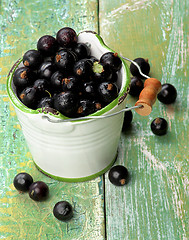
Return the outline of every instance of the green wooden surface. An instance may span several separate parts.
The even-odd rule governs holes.
[[[150,76],[157,78],[163,83],[171,83],[178,89],[178,96],[177,101],[173,104],[166,106],[157,101],[151,114],[147,117],[142,117],[134,113],[132,128],[122,134],[119,147],[118,163],[126,165],[131,174],[131,182],[125,187],[120,189],[113,186],[108,180],[107,173],[105,185],[107,239],[189,239],[188,210],[189,205],[188,196],[189,187],[188,182],[189,173],[188,162],[189,157],[188,138],[189,133],[188,124],[188,68],[187,63],[189,59],[187,54],[188,44],[188,17],[189,1],[126,1],[117,1],[111,4],[107,2],[102,1],[100,12],[100,32],[106,43],[132,59],[139,57],[148,58],[151,66]],[[150,122],[157,117],[163,117],[168,121],[169,127],[167,135],[159,137],[154,135],[150,129]],[[136,100],[129,96],[127,105],[132,106]]]
[[[39,37],[45,34],[50,34],[54,35],[61,27],[66,26],[73,27],[78,32],[84,29],[90,29],[98,31],[98,23],[97,6],[96,1],[90,1],[90,4],[85,1],[50,1],[3,1],[1,4],[1,26],[2,30],[1,57],[1,90],[1,102],[0,106],[1,118],[1,146],[0,150],[1,164],[1,177],[2,181],[0,221],[0,238],[11,239],[15,240],[20,239],[42,240],[49,239],[64,239],[68,240],[77,239],[105,239],[102,178],[98,178],[92,181],[78,184],[74,183],[64,183],[53,180],[45,176],[36,169],[33,162],[25,141],[13,108],[8,100],[5,87],[7,74],[12,65],[23,53],[29,49],[36,48],[36,42]],[[50,191],[50,197],[46,202],[37,203],[31,200],[27,194],[19,194],[14,188],[12,182],[15,175],[22,170],[31,173],[35,181],[40,180],[44,181],[48,184]],[[74,207],[74,218],[68,223],[63,223],[55,219],[52,212],[55,203],[62,200],[68,200]]]
[[[93,239],[98,240],[107,238],[107,240],[160,239],[170,240],[189,239],[188,210],[189,205],[188,196],[189,185],[188,150],[188,65],[188,16],[189,2],[180,0],[166,1],[138,1],[134,0],[122,1],[78,1],[59,0],[35,1],[2,1],[1,2],[1,14],[0,18],[1,28],[0,63],[0,116],[1,120],[0,131],[0,172],[1,176],[0,205],[0,239],[66,239]],[[71,26],[78,32],[84,29],[99,31],[106,44],[110,47],[123,55],[132,59],[139,57],[148,58],[151,66],[150,76],[157,78],[163,83],[169,82],[177,88],[178,92],[177,100],[174,104],[164,105],[157,101],[150,116],[142,117],[133,112],[134,117],[131,127],[121,135],[117,162],[126,165],[131,174],[131,180],[128,185],[120,188],[109,183],[107,175],[84,183],[64,183],[53,180],[45,176],[36,169],[33,163],[14,110],[8,99],[5,86],[8,72],[14,62],[27,50],[35,47],[36,40],[44,34],[54,34],[63,26]],[[35,180],[46,181],[50,189],[50,197],[46,202],[37,203],[31,200],[27,194],[20,194],[13,188],[12,180],[17,172],[26,171],[32,174]],[[68,223],[61,223],[53,217],[52,210],[55,203],[63,199],[70,201],[74,207],[74,218]],[[168,121],[169,127],[167,135],[159,137],[152,134],[150,127],[151,121],[158,116],[163,117]],[[127,102],[127,106],[133,106],[136,100],[129,96]]]

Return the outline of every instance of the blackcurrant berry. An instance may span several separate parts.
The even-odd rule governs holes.
[[[37,95],[38,99],[40,99],[45,97],[49,97],[50,95],[49,88],[50,90],[50,85],[47,79],[37,79],[34,83],[33,88],[36,89],[37,93],[38,97]]]
[[[128,111],[126,111],[124,115],[124,118],[122,130],[123,130],[127,129],[130,125],[132,121],[133,117],[132,111],[130,110]]]
[[[31,175],[27,173],[23,172],[18,174],[17,174],[14,179],[13,183],[15,188],[20,191],[24,192],[28,191],[30,186],[33,182],[33,179]]]
[[[61,71],[57,71],[53,73],[51,77],[50,82],[54,92],[61,92],[62,90],[62,82],[65,77],[65,73],[64,75]]]
[[[109,65],[115,72],[121,69],[122,63],[122,62],[117,53],[109,52],[107,52],[103,54],[100,59],[100,63],[104,63],[105,65]]]
[[[165,135],[167,133],[168,125],[167,121],[163,118],[157,117],[159,118],[155,118],[152,122],[151,125],[151,129],[154,134],[157,135],[162,136],[160,135]]]
[[[54,60],[55,64],[60,70],[61,71],[66,74],[68,74],[68,72],[71,72],[74,64],[76,60],[75,56],[71,51],[64,49],[61,50],[57,52]]]
[[[112,80],[113,70],[112,72],[111,67],[108,66],[110,65],[104,65],[106,64],[102,63],[95,62],[93,65],[93,69],[94,75],[93,73],[94,77],[94,81],[98,82],[109,81],[111,78]]]
[[[40,78],[50,79],[52,75],[55,71],[56,69],[54,63],[50,61],[46,61],[44,62],[39,66],[38,73]]]
[[[83,59],[89,57],[91,51],[90,50],[90,49],[86,44],[82,43],[77,43],[77,45],[76,43],[72,49],[76,54],[78,56],[78,60],[81,59]]]
[[[37,91],[41,92],[49,89],[50,87],[49,83],[47,79],[38,79],[34,82],[33,86]]]
[[[29,50],[24,54],[23,59],[23,64],[27,67],[31,68],[32,69],[37,69],[42,62],[43,60],[43,58],[40,52],[36,50]]]
[[[109,170],[108,177],[111,183],[117,186],[122,186],[128,183],[129,179],[129,174],[128,169],[121,165],[117,165],[113,167]]]
[[[42,97],[37,106],[37,108],[53,108],[53,98],[51,97],[44,97],[43,99]]]
[[[76,76],[81,79],[85,81],[89,81],[91,80],[91,76],[93,72],[92,69],[92,64],[90,60],[86,59],[82,59],[82,60],[77,61],[74,66],[73,71],[75,75]]]
[[[21,67],[17,69],[16,69],[13,76],[13,82],[17,89],[21,90],[20,91],[29,86],[33,84],[33,83],[36,79],[37,76],[36,75],[32,70],[26,67]]]
[[[73,93],[68,91],[69,92],[62,92],[56,95],[55,94],[54,101],[54,108],[64,115],[68,117],[74,117],[76,113],[78,106],[79,100],[77,95]]]
[[[109,103],[113,101],[118,95],[118,90],[117,86],[113,83],[107,82],[103,82],[99,85],[98,90],[99,96],[102,101],[106,103]]]
[[[139,66],[140,68],[142,73],[146,75],[148,75],[150,71],[150,64],[149,66],[148,60],[146,60],[143,58],[137,58],[132,61],[136,62]],[[142,79],[145,79],[145,77],[140,74],[138,68],[132,63],[131,62],[130,68],[131,74],[134,76],[138,77]]]
[[[37,90],[35,88],[31,87],[27,87],[19,94],[19,98],[23,104],[29,108],[34,109],[36,109],[38,100],[39,100],[39,96]]]
[[[57,32],[56,38],[60,46],[65,47],[69,47],[76,43],[78,38],[76,33],[75,30],[69,27],[65,27],[61,29]]]
[[[34,200],[35,201],[41,201],[45,200],[48,196],[49,192],[49,188],[48,188],[47,184],[42,181],[36,181],[38,182],[34,182],[30,185],[29,190],[29,194],[30,198]]]
[[[91,82],[84,82],[82,90],[82,96],[86,97],[88,99],[94,99],[97,95],[97,86],[95,82],[93,81],[89,81]]]
[[[38,40],[37,44],[37,48],[39,52],[41,52],[42,55],[47,56],[51,56],[55,55],[55,54],[58,49],[58,43],[54,37],[49,35],[45,35],[43,36]]]
[[[93,102],[88,99],[81,99],[79,102],[79,106],[77,110],[77,116],[80,117],[86,116],[91,114],[95,112],[95,106],[94,102]]]
[[[55,217],[59,220],[64,221],[70,220],[73,216],[73,210],[72,206],[69,202],[65,201],[61,201],[56,203],[53,209],[53,213]]]
[[[170,104],[174,102],[175,102],[177,96],[177,92],[176,88],[172,85],[168,83],[166,83],[162,85],[162,89],[161,90],[157,96],[158,100],[163,103],[166,104]]]
[[[140,78],[136,77],[132,77],[131,80],[129,94],[132,96],[136,96],[137,98],[144,87],[144,83],[143,82]]]
[[[95,112],[101,110],[104,106],[105,108],[105,104],[100,101],[99,99],[95,99],[94,101],[93,99],[93,102],[95,106]]]
[[[74,93],[80,92],[81,87],[81,83],[79,79],[77,77],[73,76],[68,76],[70,77],[63,78],[62,81],[62,89],[63,91],[67,91],[76,92]]]

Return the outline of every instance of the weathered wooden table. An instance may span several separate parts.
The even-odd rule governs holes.
[[[143,0],[90,1],[80,0],[49,0],[43,1],[1,0],[1,9],[0,84],[0,115],[1,119],[0,152],[1,195],[0,202],[0,239],[43,240],[47,239],[82,240],[98,240],[102,239],[115,240],[153,239],[166,240],[189,239],[188,211],[189,203],[189,192],[188,144],[189,140],[188,117],[188,40],[188,19],[189,0],[165,0],[161,1]],[[118,158],[116,164],[121,164],[127,167],[131,175],[131,182],[123,187],[116,187],[110,183],[106,174],[91,181],[80,183],[64,183],[48,178],[36,169],[24,138],[13,107],[9,101],[6,90],[6,83],[7,75],[13,63],[28,49],[35,48],[36,40],[44,34],[55,35],[56,31],[65,26],[73,27],[77,32],[85,29],[96,31],[101,35],[107,45],[121,54],[132,59],[139,57],[148,58],[151,66],[150,76],[158,79],[163,83],[171,83],[178,89],[178,96],[176,102],[170,105],[164,105],[157,101],[151,114],[146,117],[142,117],[133,112],[133,117],[132,127],[122,133],[120,141]],[[46,182],[50,189],[50,198],[44,202],[35,202],[30,199],[27,194],[20,194],[13,187],[13,179],[16,174],[22,171],[29,172],[36,181],[41,180]],[[66,223],[58,221],[54,217],[52,211],[54,204],[61,200],[68,200],[74,207],[74,216],[72,220]],[[168,121],[169,129],[166,135],[159,137],[154,135],[150,129],[151,121],[157,117],[163,117]],[[136,100],[128,95],[127,106],[133,106]]]

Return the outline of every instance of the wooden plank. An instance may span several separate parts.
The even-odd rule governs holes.
[[[6,79],[8,72],[13,64],[22,54],[28,50],[36,47],[36,42],[38,38],[45,34],[49,34],[54,35],[61,28],[65,26],[73,27],[78,32],[87,28],[98,32],[97,0],[88,2],[84,0],[80,1],[59,0],[25,1],[1,1],[1,19],[2,39],[0,48],[1,52],[0,65],[1,70],[0,89],[0,114],[1,118],[0,141],[1,146],[0,151],[1,196],[0,201],[0,238],[11,239],[38,239],[42,240],[51,239],[73,239],[104,239],[104,223],[102,178],[98,178],[89,182],[81,183],[64,183],[53,180],[45,176],[36,169],[22,133],[21,129],[14,110],[8,99],[6,91]],[[25,171],[31,174],[36,182],[38,180],[44,181],[48,184],[50,191],[50,196],[48,200],[44,202],[35,202],[29,198],[28,193],[20,194],[14,188],[12,183],[15,175],[20,171]],[[61,200],[68,200],[74,207],[74,218],[66,224],[55,219],[52,212],[55,203]]]
[[[121,188],[113,186],[108,179],[108,175],[105,176],[106,221],[107,231],[107,239],[111,240],[126,239],[189,239],[188,211],[189,203],[188,199],[189,175],[188,161],[189,157],[188,152],[188,138],[189,134],[188,123],[188,68],[187,63],[189,59],[187,55],[188,47],[188,14],[189,2],[177,0],[171,1],[123,1],[120,0],[116,1],[100,1],[99,7],[100,15],[100,34],[108,45],[122,55],[133,59],[140,57],[148,58],[151,66],[150,76],[157,78],[163,83],[170,83],[174,85],[179,93],[176,102],[170,105],[164,105],[157,101],[150,116],[146,117],[142,117],[133,112],[134,116],[132,126],[122,134],[119,147],[119,154],[116,164],[122,164],[127,167],[131,175],[131,180],[128,185]],[[152,120],[157,117],[164,117],[168,122],[169,128],[168,133],[164,136],[159,137],[154,135],[151,131],[150,126]],[[133,106],[136,100],[129,96],[127,102],[127,106]]]

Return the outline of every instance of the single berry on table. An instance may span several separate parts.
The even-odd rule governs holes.
[[[24,192],[28,191],[30,186],[33,182],[33,179],[31,175],[27,173],[23,172],[18,174],[17,174],[14,179],[13,182],[15,188],[19,191]]]
[[[129,92],[130,95],[135,97],[136,96],[137,98],[144,87],[144,83],[143,82],[140,78],[136,77],[132,77],[131,80]]]
[[[29,50],[24,54],[23,58],[23,62],[24,66],[26,66],[27,67],[36,70],[34,69],[38,69],[39,65],[42,63],[43,59],[43,58],[41,54],[38,50]]]
[[[42,36],[38,41],[37,44],[37,48],[40,53],[44,56],[46,57],[47,56],[51,56],[55,55],[55,54],[58,49],[58,43],[56,39],[52,36],[48,35],[46,35]]]
[[[59,220],[64,221],[70,220],[73,216],[73,208],[71,204],[69,202],[65,201],[61,201],[56,203],[53,209],[53,213],[55,217]]]
[[[154,134],[157,135],[161,136],[166,134],[167,133],[168,125],[167,121],[163,118],[159,117],[157,118],[156,118],[152,121],[151,125],[151,129]]]
[[[113,167],[109,170],[108,177],[111,183],[117,186],[122,186],[128,183],[129,181],[129,173],[126,167],[125,167],[121,165],[117,165]]]
[[[160,92],[158,93],[157,97],[159,101],[165,104],[170,104],[174,102],[175,102],[177,95],[177,91],[175,87],[171,84],[167,83],[163,84],[162,83],[162,88]]]
[[[150,66],[147,59],[141,58],[137,58],[133,60],[133,61],[137,63],[140,68],[142,73],[146,75],[148,75],[150,71]],[[137,66],[135,66],[132,62],[130,65],[130,70],[132,75],[139,78],[144,79],[146,78],[140,74],[138,69]]]
[[[37,181],[35,182],[34,182],[30,185],[29,190],[29,194],[30,198],[34,200],[35,201],[41,201],[46,200],[49,194],[49,189],[47,185],[47,184],[42,181]]]

